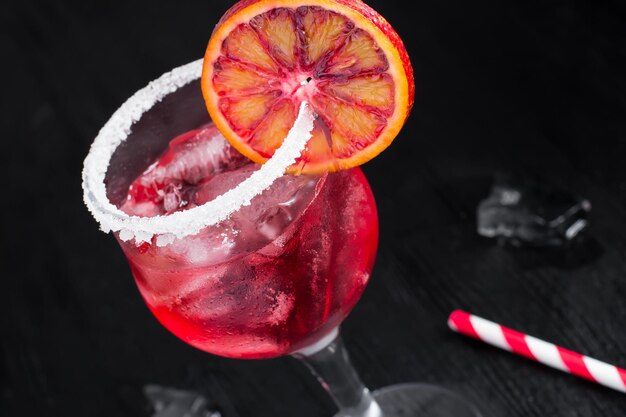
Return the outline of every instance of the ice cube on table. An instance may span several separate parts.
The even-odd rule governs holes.
[[[154,410],[153,417],[222,417],[221,413],[215,409],[215,405],[204,396],[194,392],[159,386],[160,385],[148,385],[144,387],[144,393],[151,403]]]
[[[503,243],[509,243],[515,246],[527,245],[532,246],[561,246],[574,239],[588,228],[588,214],[591,209],[591,203],[587,200],[540,179],[534,178],[525,178],[509,174],[497,174],[489,196],[481,201],[477,209],[477,230],[480,235],[490,238],[496,238]]]

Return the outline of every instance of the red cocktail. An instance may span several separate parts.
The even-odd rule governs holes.
[[[239,358],[265,358],[289,354],[313,343],[334,329],[355,305],[369,278],[377,247],[378,225],[374,198],[363,174],[359,168],[338,173],[316,176],[284,176],[225,221],[162,247],[152,243],[137,244],[120,240],[139,288],[150,309],[165,327],[191,345],[217,355]],[[232,148],[212,125],[179,136],[171,142],[167,151],[143,174],[132,183],[129,194],[122,208],[127,214],[143,216],[163,215],[196,207],[234,187],[259,168]]]

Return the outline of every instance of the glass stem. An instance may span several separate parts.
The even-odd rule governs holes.
[[[303,362],[317,378],[320,383],[333,399],[339,409],[339,416],[352,417],[383,417],[382,411],[370,392],[364,385],[350,361],[349,356],[339,333],[336,329],[331,335],[314,345],[304,349],[293,356]]]

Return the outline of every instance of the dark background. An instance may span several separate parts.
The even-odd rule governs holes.
[[[445,0],[413,2],[414,13],[400,0],[370,1],[402,35],[416,71],[416,103],[411,117],[401,135],[388,150],[365,167],[379,205],[381,225],[379,258],[368,290],[343,327],[345,340],[364,381],[373,388],[399,382],[422,381],[443,385],[466,396],[490,416],[624,416],[626,396],[455,335],[445,328],[447,315],[458,307],[612,363],[626,367],[626,165],[626,8],[623,2],[528,0]],[[82,203],[80,177],[82,162],[97,131],[126,98],[165,71],[201,57],[214,25],[231,1],[47,2],[21,1],[1,5],[0,20],[3,83],[1,89],[3,146],[0,154],[3,180],[2,207],[2,276],[0,310],[0,416],[147,416],[150,411],[140,389],[146,382],[204,391],[219,403],[227,416],[331,416],[334,406],[315,380],[295,360],[235,361],[208,355],[183,344],[159,325],[144,306],[122,254],[113,237],[101,233]],[[538,175],[588,197],[593,203],[590,234],[578,247],[562,252],[503,248],[475,234],[475,206],[488,190],[491,174],[500,168]]]

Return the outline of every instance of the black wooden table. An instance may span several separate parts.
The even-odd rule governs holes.
[[[626,412],[626,396],[450,333],[446,326],[447,314],[458,307],[615,364],[626,366],[626,163],[626,9],[623,2],[557,1],[441,0],[415,3],[416,14],[407,11],[406,1],[369,1],[390,20],[406,42],[415,70],[417,89],[415,109],[405,129],[390,149],[365,167],[379,205],[381,224],[380,252],[371,283],[343,327],[346,343],[365,382],[372,388],[409,381],[422,381],[446,386],[478,404],[487,416],[623,416]],[[0,416],[148,416],[149,410],[141,389],[147,382],[203,391],[222,406],[225,416],[331,416],[334,405],[306,370],[293,360],[239,361],[213,357],[185,345],[156,323],[141,300],[119,247],[111,236],[102,234],[82,203],[80,171],[91,141],[114,110],[132,93],[167,70],[202,56],[214,24],[231,1],[66,3],[24,1],[1,5],[2,96],[3,168],[2,219],[2,300],[0,304]],[[476,234],[475,206],[487,192],[492,174],[500,169],[538,175],[588,197],[593,205],[589,237],[565,252],[500,247]]]

